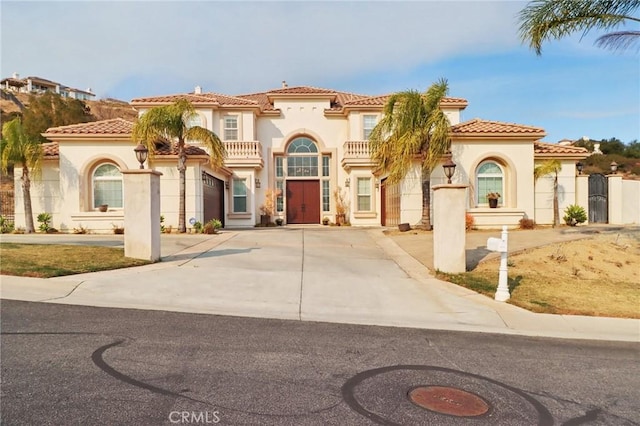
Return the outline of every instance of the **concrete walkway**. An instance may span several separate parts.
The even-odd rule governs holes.
[[[640,320],[535,314],[505,303],[500,303],[471,291],[433,278],[424,266],[379,229],[337,228],[311,226],[235,231],[228,231],[216,236],[192,235],[162,235],[162,262],[141,267],[47,279],[40,279],[3,276],[0,297],[9,299],[94,306],[146,309],[284,319],[487,332],[569,338],[640,341]],[[122,246],[122,236],[8,235],[1,241],[41,242]],[[520,234],[531,240],[537,231]],[[420,252],[428,252],[432,249],[425,244]],[[541,241],[533,241],[529,244],[540,245]],[[473,247],[478,242],[467,241]]]

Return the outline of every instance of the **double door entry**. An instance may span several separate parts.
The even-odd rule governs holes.
[[[286,180],[286,207],[287,223],[292,224],[315,224],[320,223],[320,184],[319,180]]]

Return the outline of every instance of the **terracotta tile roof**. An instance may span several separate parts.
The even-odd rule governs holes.
[[[214,93],[202,93],[198,94],[190,93],[185,94],[181,94],[165,95],[133,99],[130,104],[134,105],[138,105],[151,103],[155,104],[170,103],[174,102],[180,99],[186,99],[194,105],[199,105],[203,104],[221,106],[258,106],[258,103],[252,100],[231,96]]]
[[[484,135],[489,134],[512,135],[519,135],[517,136],[530,135],[536,137],[541,137],[546,134],[543,128],[523,125],[519,124],[484,120],[477,118],[451,126],[451,132],[455,135]]]
[[[289,87],[278,89],[270,90],[267,94],[334,94],[338,93],[335,90],[319,88],[310,86],[297,86],[293,87]]]
[[[48,159],[58,158],[59,154],[59,146],[57,142],[50,142],[48,143],[43,143],[42,145],[44,157]]]
[[[295,87],[291,87],[271,90],[266,92],[255,93],[242,95],[237,95],[237,97],[257,102],[260,106],[262,111],[276,111],[272,103],[269,99],[269,96],[276,95],[296,95],[315,94],[335,96],[335,101],[332,102],[330,109],[333,110],[341,110],[346,102],[359,99],[367,98],[369,96],[345,92],[342,92],[329,89],[320,88],[309,86],[297,86]]]
[[[156,143],[155,156],[171,155],[178,156],[178,150],[176,145],[165,142]],[[198,147],[190,145],[185,145],[185,150],[187,155],[192,156],[197,155],[208,156],[206,151]]]
[[[538,141],[534,142],[534,153],[537,154],[583,154],[586,156],[590,153],[586,148],[582,147],[578,147],[566,145],[562,145],[545,143]]]
[[[55,159],[59,157],[59,146],[58,142],[42,143],[43,152],[45,159]],[[158,156],[171,155],[177,156],[177,147],[167,143],[158,143],[154,154]],[[205,150],[195,146],[190,145],[186,145],[185,148],[188,156],[208,156]]]
[[[127,135],[131,133],[134,123],[130,121],[120,118],[91,122],[49,128],[44,134],[45,136],[50,135],[60,135],[83,134],[91,135],[96,134]]]

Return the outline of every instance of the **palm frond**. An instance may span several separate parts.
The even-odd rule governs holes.
[[[627,21],[638,21],[638,18],[631,15],[640,5],[640,0],[533,0],[519,14],[520,27],[519,31],[521,39],[525,42],[540,56],[543,42],[553,39],[559,39],[575,32],[582,32],[583,36],[593,29],[609,30]],[[620,45],[611,44],[606,47],[618,46]]]
[[[548,160],[534,167],[534,179],[537,180],[542,177],[551,174],[555,175],[559,173],[561,169],[561,164],[559,160],[554,159]]]
[[[600,36],[596,41],[596,45],[599,47],[615,50],[625,50],[630,49],[635,45],[637,45],[636,51],[640,50],[640,31],[618,31]]]
[[[213,167],[221,167],[224,163],[227,153],[224,144],[214,132],[199,126],[194,126],[186,130],[185,136],[187,140],[197,141],[205,145],[209,153],[210,163]]]

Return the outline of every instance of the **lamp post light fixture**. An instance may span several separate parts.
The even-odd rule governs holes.
[[[616,174],[618,169],[618,164],[614,161],[612,161],[610,165],[611,172],[614,174]]]
[[[578,161],[576,164],[576,168],[578,172],[578,175],[581,175],[583,170],[584,165],[583,164],[582,162]]]
[[[140,163],[140,169],[144,169],[144,163],[147,159],[148,155],[148,148],[140,142],[134,149],[135,154],[138,162]]]
[[[456,164],[450,159],[448,159],[443,165],[444,173],[448,180],[447,183],[449,184],[453,183],[451,179],[455,172]]]

